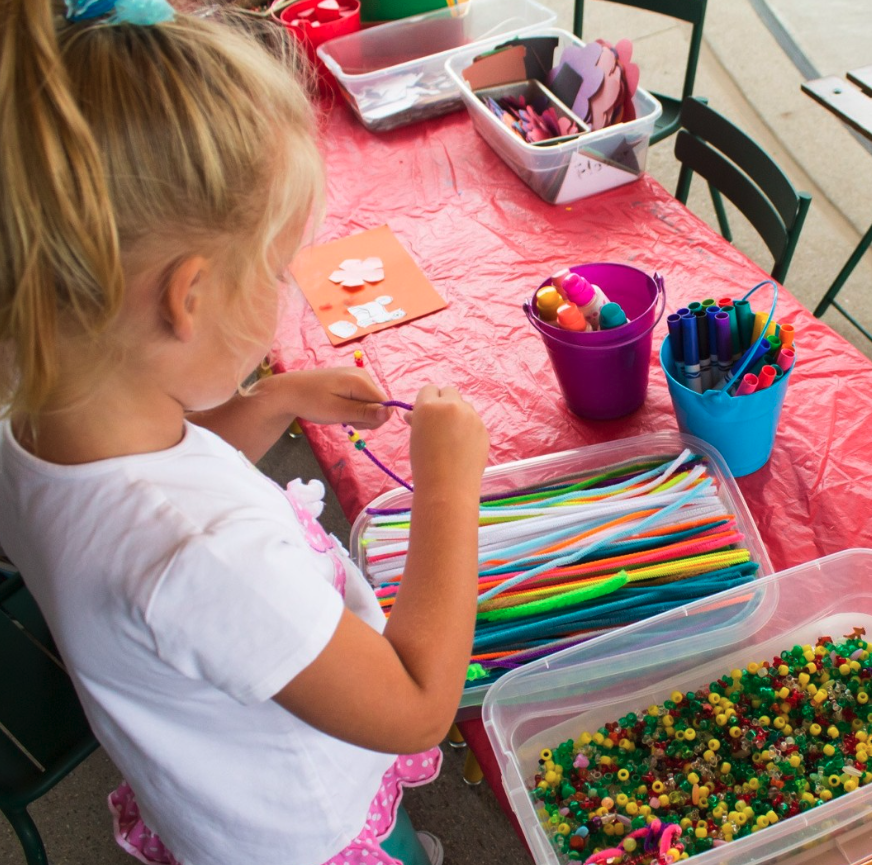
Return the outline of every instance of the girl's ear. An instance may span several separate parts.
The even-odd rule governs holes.
[[[189,342],[194,336],[196,320],[201,306],[200,292],[208,272],[208,260],[201,256],[194,256],[185,259],[172,270],[164,287],[160,302],[161,316],[177,339],[183,342]]]

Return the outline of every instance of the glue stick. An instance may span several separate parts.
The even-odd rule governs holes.
[[[568,301],[576,304],[593,329],[599,330],[600,310],[609,301],[600,287],[573,273],[564,280],[563,289]]]

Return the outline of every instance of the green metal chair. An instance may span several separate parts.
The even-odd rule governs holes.
[[[651,92],[662,104],[663,112],[650,139],[651,145],[675,133],[680,125],[679,115],[682,101],[692,94],[701,46],[707,0],[611,0],[624,5],[644,9],[690,23],[692,27],[691,38],[681,98]],[[581,39],[584,10],[584,0],[575,0],[573,29],[576,36]]]
[[[675,140],[675,155],[681,164],[676,194],[678,200],[686,204],[693,174],[699,174],[712,187],[724,195],[742,212],[762,238],[775,260],[770,274],[780,283],[784,282],[811,200],[809,193],[798,192],[783,171],[760,146],[723,116],[698,99],[690,97],[682,103],[680,118],[681,127]],[[722,233],[727,240],[732,240],[726,214],[720,199],[715,199],[715,208]]]
[[[0,680],[0,808],[14,829],[23,847],[27,865],[48,865],[48,858],[36,825],[27,810],[28,806],[47,792],[96,749],[98,744],[91,731],[69,677],[63,668],[46,625],[32,597],[17,575],[0,582],[0,655],[3,671]]]

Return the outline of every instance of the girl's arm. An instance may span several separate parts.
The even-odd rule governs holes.
[[[409,553],[401,587],[383,636],[346,610],[331,641],[315,661],[274,696],[275,701],[305,721],[334,736],[371,749],[397,753],[413,753],[439,743],[451,725],[458,707],[471,652],[477,597],[478,518],[481,477],[487,458],[487,436],[480,418],[453,388],[424,387],[409,418],[412,429],[411,454],[414,485]]]
[[[344,422],[363,429],[375,428],[390,418],[391,410],[380,405],[387,397],[364,370],[354,367],[337,367],[328,369],[282,373],[258,380],[245,394],[238,394],[222,405],[207,411],[188,413],[187,420],[211,430],[246,455],[251,462],[258,462],[297,417],[317,423],[335,423]]]

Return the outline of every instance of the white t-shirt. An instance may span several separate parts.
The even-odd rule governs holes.
[[[16,444],[8,422],[0,425],[0,544],[17,565],[48,622],[95,733],[134,790],[145,821],[184,865],[320,865],[350,842],[362,829],[369,805],[394,757],[349,745],[311,727],[269,699],[319,655],[333,635],[344,607],[330,556],[313,548],[285,493],[218,436],[188,423],[182,443],[168,450],[72,466],[51,465],[32,456]],[[380,632],[386,620],[364,578],[342,550],[347,580],[344,604]],[[346,710],[341,692],[334,694],[336,713]]]

